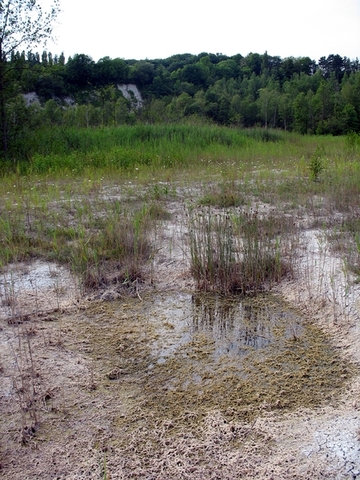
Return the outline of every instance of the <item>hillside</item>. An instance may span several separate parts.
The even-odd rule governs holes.
[[[199,55],[181,54],[165,59],[145,60],[139,61],[105,57],[96,62],[84,54],[77,54],[66,61],[63,55],[57,56],[44,51],[42,55],[22,52],[14,54],[6,64],[6,107],[2,124],[2,149],[6,154],[12,148],[13,155],[18,149],[17,143],[24,130],[46,126],[81,127],[114,126],[122,124],[176,122],[191,118],[198,122],[248,128],[258,127],[283,129],[302,133],[340,135],[360,131],[360,62],[336,55],[320,58],[317,62],[307,57],[281,59],[267,54],[252,53],[244,57],[240,54],[230,57],[220,54],[203,53]],[[21,95],[35,92],[40,101],[42,108],[23,103]],[[132,84],[133,88],[123,89],[116,86]],[[141,94],[141,102],[138,94],[132,95],[137,89]]]

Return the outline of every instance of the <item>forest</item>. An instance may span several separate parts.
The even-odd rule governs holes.
[[[244,57],[240,53],[230,57],[219,53],[179,54],[165,59],[145,60],[139,61],[105,57],[96,62],[87,54],[77,54],[66,60],[64,54],[58,56],[46,51],[41,54],[23,51],[12,53],[3,66],[2,91],[5,106],[1,116],[1,148],[3,156],[17,157],[21,151],[21,145],[25,137],[43,126],[78,127],[116,126],[121,124],[150,123],[171,123],[189,120],[198,122],[245,128],[261,127],[298,132],[302,134],[339,135],[360,131],[360,64],[358,59],[353,60],[336,54],[321,58],[316,62],[308,57],[286,58],[265,54],[251,53]],[[140,109],[135,98],[125,98],[118,88],[118,84],[135,84],[141,92],[144,102]],[[40,102],[28,102],[24,93],[35,92]]]

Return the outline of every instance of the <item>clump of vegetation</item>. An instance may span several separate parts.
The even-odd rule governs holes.
[[[224,182],[219,186],[213,186],[210,190],[205,196],[200,199],[200,204],[206,206],[213,206],[221,208],[237,207],[243,205],[245,201],[244,195],[241,193],[239,185],[238,186],[234,180]]]
[[[115,262],[118,262],[118,273],[114,281],[128,285],[142,278],[141,268],[151,255],[151,243],[149,239],[150,224],[149,210],[145,207],[139,211],[131,212],[124,211],[117,215],[111,215],[97,220],[97,227],[92,233],[80,229],[80,234],[70,247],[71,268],[81,278],[83,286],[90,289],[99,288],[102,284],[106,285],[109,280],[107,276],[107,267]]]
[[[1,208],[0,233],[0,264],[5,265],[11,262],[37,257],[68,264],[71,269],[79,278],[84,289],[92,289],[107,285],[112,280],[127,286],[143,278],[142,270],[152,253],[152,245],[151,236],[158,223],[168,215],[163,206],[153,202],[145,205],[131,204],[122,204],[118,201],[103,201],[101,187],[94,180],[88,180],[82,184],[63,184],[71,190],[59,192],[55,184],[46,185],[42,188],[30,187],[24,182],[14,186],[18,192]],[[77,196],[72,198],[72,189],[77,190]]]
[[[239,293],[244,295],[256,293],[263,290],[293,271],[292,265],[291,244],[295,239],[296,233],[289,227],[292,223],[272,215],[260,215],[258,211],[231,213],[224,211],[216,213],[209,208],[198,210],[190,209],[188,215],[190,240],[191,269],[198,289],[208,291],[216,291],[224,294]]]

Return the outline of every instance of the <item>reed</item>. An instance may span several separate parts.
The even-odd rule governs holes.
[[[283,218],[270,215],[260,215],[258,211],[253,210],[236,212],[223,210],[214,211],[209,207],[195,210],[190,208],[188,212],[188,219],[190,246],[191,270],[198,289],[208,291],[214,291],[224,294],[238,293],[243,295],[254,294],[265,289],[269,289],[275,283],[279,282],[284,276],[292,274],[295,248],[298,233],[291,222]]]

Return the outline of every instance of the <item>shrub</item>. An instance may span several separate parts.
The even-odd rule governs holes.
[[[324,147],[317,147],[314,153],[311,157],[309,165],[310,175],[313,181],[319,181],[319,177],[325,168],[324,163],[324,158],[325,154]]]

